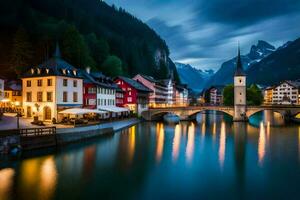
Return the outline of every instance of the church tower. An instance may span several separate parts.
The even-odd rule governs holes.
[[[234,121],[247,121],[246,110],[246,75],[243,69],[240,53],[240,49],[238,46],[238,53],[236,65],[236,70],[234,76]]]

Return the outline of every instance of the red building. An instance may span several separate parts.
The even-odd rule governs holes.
[[[149,102],[149,95],[152,91],[142,84],[136,81],[126,77],[122,77],[120,76],[115,79],[115,83],[123,90],[123,105],[121,106],[129,108],[133,113],[137,113],[139,116],[144,110],[148,110]]]
[[[124,93],[125,93],[119,86],[116,90],[116,106],[119,107],[124,107]]]
[[[87,71],[81,70],[81,74],[83,78],[83,108],[94,109],[98,108],[97,107],[97,84],[93,77],[90,74],[88,69]]]

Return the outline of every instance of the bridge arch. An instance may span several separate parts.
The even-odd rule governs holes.
[[[264,108],[259,108],[261,109],[249,110],[248,110],[246,114],[247,114],[248,119],[254,115],[260,112],[267,111],[269,111],[280,114],[283,118],[285,115],[286,111],[282,110],[276,110]]]
[[[233,119],[234,115],[234,112],[229,110],[212,109],[211,109],[204,109],[200,110],[194,111],[189,114],[189,118],[193,118],[195,116],[200,113],[203,113],[207,111],[216,111],[222,113],[224,113],[232,117]]]

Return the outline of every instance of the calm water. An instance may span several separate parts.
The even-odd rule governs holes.
[[[113,199],[212,199],[226,199],[230,198],[239,199],[300,199],[300,127],[295,125],[283,126],[283,121],[279,115],[264,114],[254,116],[251,120],[251,124],[233,123],[223,115],[207,114],[198,117],[199,123],[185,122],[173,126],[160,123],[143,123],[118,133],[82,144],[72,145],[62,150],[55,150],[47,152],[39,152],[40,155],[24,154],[20,159],[12,160],[8,159],[0,161],[0,199]]]

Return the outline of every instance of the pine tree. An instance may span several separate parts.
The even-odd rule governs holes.
[[[122,61],[116,56],[109,56],[105,61],[102,66],[103,71],[107,74],[106,75],[113,77],[120,75],[123,75],[122,66]]]
[[[83,37],[74,26],[69,26],[65,31],[63,35],[62,42],[62,49],[63,57],[68,61],[74,65],[75,67],[84,68],[88,66],[93,67],[91,68],[95,67],[95,62],[91,56],[90,55],[90,51]]]
[[[11,63],[14,71],[18,74],[20,74],[24,68],[25,67],[32,65],[32,61],[33,55],[32,46],[29,40],[29,38],[25,29],[21,27],[20,27],[15,34],[13,41],[13,44],[11,56]]]

